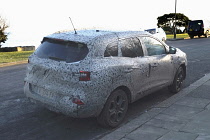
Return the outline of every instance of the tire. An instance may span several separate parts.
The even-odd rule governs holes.
[[[193,39],[195,37],[192,35],[190,35],[190,38]]]
[[[107,127],[114,128],[120,125],[124,119],[128,108],[128,99],[127,95],[123,90],[119,89],[118,89],[111,93],[111,94],[107,100],[103,109],[99,116],[97,118],[98,123],[104,127]]]
[[[168,87],[169,91],[173,93],[178,93],[181,89],[184,78],[184,71],[182,67],[178,67],[180,68],[178,69],[174,78],[173,83],[172,85]]]

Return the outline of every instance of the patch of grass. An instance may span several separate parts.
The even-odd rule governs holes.
[[[0,64],[3,63],[15,62],[27,60],[28,58],[34,51],[19,51],[21,52],[15,51],[17,52],[0,52]]]
[[[186,33],[182,34],[176,34],[176,38],[188,38],[190,36]],[[167,39],[173,39],[174,37],[174,35],[172,34],[168,34],[167,37]]]

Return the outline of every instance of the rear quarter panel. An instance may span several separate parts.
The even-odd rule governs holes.
[[[130,78],[130,74],[126,73],[125,72],[124,70],[128,67],[130,67],[131,63],[127,63],[121,59],[120,59],[117,57],[106,57],[108,58],[99,59],[95,59],[92,61],[91,76],[91,81],[95,86],[96,87],[94,92],[98,93],[97,94],[97,98],[101,98],[102,102],[104,103],[111,93],[113,91],[117,88],[121,86],[125,86],[129,88],[130,89],[132,89]]]

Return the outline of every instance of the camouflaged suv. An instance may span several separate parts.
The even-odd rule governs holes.
[[[168,87],[170,91],[175,93],[180,91],[182,83],[186,76],[186,67],[187,63],[186,54],[179,49],[171,47],[160,41],[147,32],[133,31],[120,32],[92,30],[83,30],[76,33],[72,32],[57,33],[44,37],[42,43],[34,53],[30,56],[25,80],[24,91],[27,97],[33,102],[43,105],[49,109],[57,112],[61,112],[70,116],[79,118],[90,117],[97,117],[98,122],[103,126],[114,127],[118,126],[123,120],[128,108],[128,104],[133,102],[152,92],[156,91],[164,87]]]

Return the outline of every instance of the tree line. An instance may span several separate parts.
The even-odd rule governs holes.
[[[181,27],[184,27],[185,28],[185,32],[188,25],[189,19],[189,18],[183,14],[181,13],[171,13],[169,14],[164,14],[163,16],[159,16],[157,19],[158,21],[157,26],[163,28],[164,31],[169,33],[173,33],[174,32],[174,28],[176,28],[176,30]]]
[[[6,22],[6,21],[1,15],[0,18],[0,49],[1,47],[1,43],[5,43],[5,42],[7,39],[7,33],[5,31],[9,26]]]

